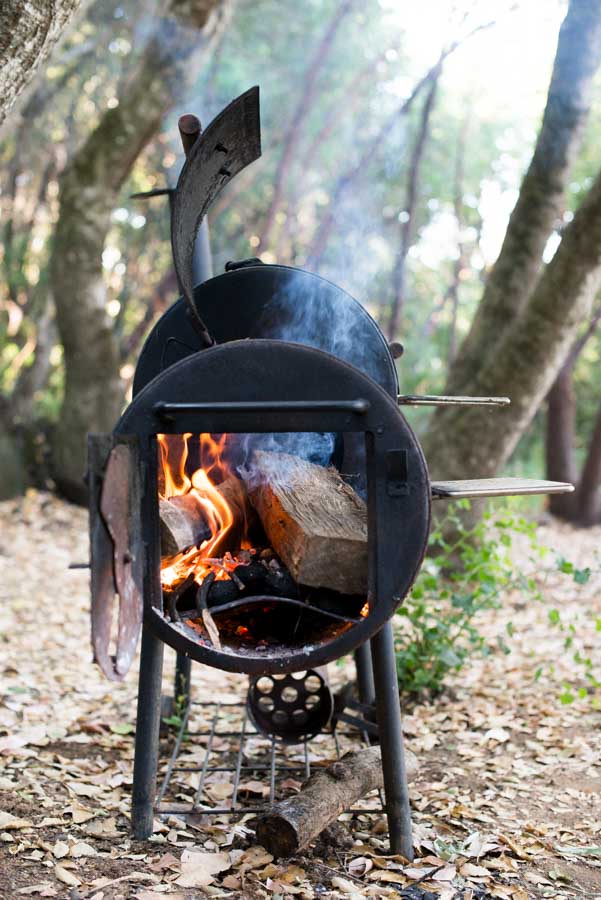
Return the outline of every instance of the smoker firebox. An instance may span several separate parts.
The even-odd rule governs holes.
[[[163,646],[169,645],[178,652],[177,687],[189,699],[190,660],[253,676],[248,709],[255,726],[281,738],[306,737],[327,724],[331,709],[326,680],[320,674],[310,687],[311,671],[356,650],[360,699],[367,706],[375,701],[391,847],[411,859],[411,831],[391,620],[417,575],[428,541],[431,500],[443,497],[572,490],[570,485],[512,480],[431,483],[422,451],[399,407],[423,403],[504,404],[506,398],[448,398],[399,396],[394,357],[373,318],[345,291],[311,273],[249,260],[193,288],[191,263],[195,237],[206,210],[223,185],[260,154],[257,89],[250,90],[221,113],[192,146],[172,198],[172,251],[182,296],[155,325],[141,353],[135,375],[133,399],[111,435],[89,436],[89,469],[92,587],[92,635],[95,659],[109,678],[122,679],[130,666],[140,632],[142,636],[132,814],[133,834],[141,839],[151,833],[156,788]],[[232,503],[219,491],[224,472],[207,482],[207,466],[190,468],[181,453],[201,444],[247,448],[236,460],[244,469],[265,436],[287,438],[272,455],[278,465],[287,457],[308,459],[305,447],[320,446],[319,466],[332,466],[342,492],[350,482],[365,511],[365,563],[352,590],[313,579],[317,565],[294,568],[294,552],[284,564],[273,546],[275,539],[263,517],[249,545],[221,540],[231,527]],[[205,528],[167,554],[161,551],[161,505],[190,494]],[[119,597],[118,633],[113,653],[110,634],[115,596]],[[174,475],[168,465],[169,446],[177,446],[181,464]],[[298,707],[287,706],[286,688],[302,700]],[[266,695],[261,692],[259,676],[270,676]],[[301,679],[279,684],[273,679],[295,674]],[[255,514],[262,515],[262,506],[252,499]]]

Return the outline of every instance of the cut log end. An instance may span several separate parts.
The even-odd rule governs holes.
[[[258,514],[271,545],[298,583],[311,587],[326,588],[348,595],[361,595],[367,592],[367,512],[365,503],[342,478],[335,468],[325,468],[287,454],[258,451],[254,454],[249,475],[249,490],[251,502]]]

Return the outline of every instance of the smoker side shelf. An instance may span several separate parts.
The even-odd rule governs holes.
[[[431,482],[432,499],[453,499],[532,495],[570,493],[574,491],[574,486],[569,483],[512,477],[490,478]]]
[[[403,395],[399,394],[397,397],[398,404],[404,406],[504,406],[511,404],[510,398],[506,397],[485,397],[463,396],[433,395]]]

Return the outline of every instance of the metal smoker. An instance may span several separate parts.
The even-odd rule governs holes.
[[[427,547],[431,500],[571,491],[571,484],[519,479],[431,482],[419,443],[401,411],[403,406],[448,404],[504,406],[508,399],[400,395],[394,356],[377,325],[360,304],[340,288],[309,272],[250,260],[227,266],[227,272],[194,287],[192,265],[196,235],[208,208],[223,187],[261,153],[258,88],[253,88],[231,103],[202,133],[189,135],[187,157],[171,200],[173,258],[182,295],[155,325],[145,343],[136,368],[132,401],[111,434],[89,436],[89,473],[92,585],[92,634],[95,659],[109,678],[119,680],[127,673],[142,631],[132,810],[132,831],[139,840],[151,835],[157,785],[163,653],[165,644],[177,651],[175,694],[190,700],[191,661],[252,676],[248,704],[255,728],[277,739],[305,741],[329,724],[333,706],[322,666],[354,651],[361,711],[375,705],[376,724],[362,720],[362,730],[376,731],[381,747],[386,812],[392,852],[412,858],[411,824],[391,619],[414,582]],[[235,613],[249,618],[259,608],[280,635],[267,646],[244,646],[231,634],[218,646],[192,626],[199,611],[182,600],[166,604],[160,581],[157,435],[312,433],[335,435],[332,462],[343,475],[361,471],[368,516],[368,615],[351,605],[344,616],[323,606],[280,595],[243,596]],[[114,596],[120,598],[115,652],[110,651]],[[211,608],[216,622],[232,613],[232,603]],[[294,313],[302,303],[309,313],[310,327]],[[344,323],[345,341],[331,324],[339,318]],[[296,695],[292,703],[285,698],[288,688]],[[286,622],[299,622],[293,633]]]

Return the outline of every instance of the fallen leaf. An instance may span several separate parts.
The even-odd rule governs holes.
[[[430,876],[433,881],[442,882],[451,882],[456,876],[456,867],[453,865],[448,865],[439,870],[435,872]]]
[[[115,818],[111,817],[107,818],[98,818],[86,825],[84,829],[87,834],[97,837],[118,837],[122,832],[118,831]]]
[[[16,817],[9,813],[0,811],[0,829],[5,830],[18,830],[33,827],[33,823],[28,820]]]
[[[360,877],[364,875],[373,868],[373,862],[370,858],[364,857],[358,857],[352,860],[351,860],[347,867],[348,872],[355,877]]]
[[[462,876],[468,878],[472,877],[483,878],[491,877],[489,870],[481,866],[478,866],[471,863],[466,863],[461,866],[459,871]]]
[[[247,850],[242,857],[242,861],[252,869],[264,866],[273,861],[273,855],[269,853],[262,847],[258,845],[254,845]]]
[[[19,888],[14,892],[19,895],[31,895],[38,894],[41,896],[50,897],[57,896],[57,892],[48,881],[43,883],[37,884],[31,886]]]
[[[82,796],[90,798],[94,798],[100,794],[102,790],[100,786],[82,782],[71,781],[67,782],[67,786],[70,791],[78,796]]]
[[[191,850],[184,850],[181,857],[181,876],[174,882],[181,887],[203,888],[214,882],[213,875],[231,868],[231,859],[229,853],[215,853]]]
[[[69,845],[66,843],[61,841],[57,841],[52,849],[53,856],[57,859],[61,859],[65,857],[69,854]]]
[[[66,810],[71,814],[73,823],[77,824],[81,824],[95,817],[96,813],[80,804],[75,801]]]
[[[83,842],[78,842],[71,847],[70,854],[72,858],[89,857],[98,856],[96,849],[89,844]]]
[[[75,887],[79,886],[82,883],[80,879],[67,869],[62,866],[57,864],[54,868],[54,874],[57,879],[68,886]]]
[[[352,897],[362,897],[356,886],[351,882],[339,876],[334,876],[331,880],[332,886],[343,893]]]

